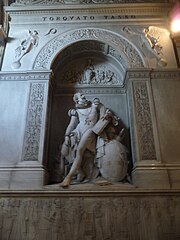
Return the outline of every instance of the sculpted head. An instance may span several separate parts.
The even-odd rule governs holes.
[[[79,93],[75,93],[73,99],[74,102],[80,104],[81,104],[87,101],[85,96],[83,94]]]
[[[75,105],[81,105],[86,106],[90,103],[89,102],[86,98],[84,94],[80,93],[75,93],[73,97],[73,101],[77,104]]]

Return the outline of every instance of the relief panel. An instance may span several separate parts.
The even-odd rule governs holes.
[[[68,4],[110,4],[133,3],[152,3],[155,1],[151,0],[115,0],[110,0],[112,1],[106,0],[53,0],[55,1],[49,0],[27,0],[29,1],[23,0],[16,0],[15,3],[11,4],[14,6],[34,5],[51,5]],[[166,0],[159,0],[156,2],[161,3],[166,3],[170,1]]]
[[[36,198],[30,197],[1,197],[0,204],[0,233],[2,239],[17,240],[34,240],[45,239],[58,240],[62,239],[64,240],[105,239],[118,240],[116,239],[128,240],[147,239],[147,235],[150,239],[157,240],[179,239],[180,235],[179,225],[180,223],[180,200],[179,196],[165,196],[137,197],[133,196],[129,197],[118,197],[113,194],[113,198],[105,196],[87,197],[54,197],[50,196],[41,198],[36,196]]]
[[[151,113],[149,95],[148,90],[147,81],[141,82],[143,81],[134,81],[133,84],[134,97],[135,105],[135,112],[137,128],[137,132],[139,144],[138,143],[140,150],[140,159],[143,160],[157,160],[155,145],[153,130],[152,116]]]

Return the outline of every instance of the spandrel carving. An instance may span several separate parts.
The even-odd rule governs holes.
[[[165,67],[168,63],[164,55],[164,45],[166,40],[167,42],[167,34],[165,30],[157,27],[151,26],[143,28],[141,27],[124,26],[122,29],[123,34],[128,38],[141,49],[142,52],[145,57],[146,61],[150,61],[154,59],[155,63],[155,67]]]
[[[158,57],[159,59],[159,63],[158,61],[159,66],[166,66],[167,64],[167,60],[164,58],[163,53],[163,47],[160,43],[160,39],[161,37],[157,34],[161,34],[157,31],[157,28],[150,26],[151,27],[144,28],[143,32],[146,39],[150,47],[155,53]]]
[[[38,46],[38,42],[39,38],[38,35],[38,31],[34,30],[33,32],[29,30],[28,33],[28,34],[27,38],[26,38],[20,42],[20,44],[15,50],[15,59],[17,59],[13,62],[12,67],[16,69],[20,68],[21,66],[21,59],[33,49],[33,48]]]
[[[39,42],[39,38],[41,37],[45,37],[49,35],[54,35],[57,33],[57,29],[53,28],[51,28],[44,33],[40,33],[36,30],[29,30],[25,32],[27,33],[23,33],[24,35],[24,36],[23,40],[19,40],[18,39],[19,43],[18,47],[14,50],[15,55],[14,57],[15,61],[12,64],[12,68],[17,69],[21,67],[22,61],[22,60],[25,56],[26,55],[30,53],[34,48],[38,47]]]
[[[61,149],[61,166],[65,177],[61,185],[63,187],[68,187],[74,178],[76,183],[91,181],[101,175],[106,180],[110,182],[117,182],[123,180],[127,175],[128,164],[127,153],[127,149],[121,142],[124,136],[124,129],[121,130],[119,134],[117,134],[116,129],[118,127],[119,119],[114,115],[110,109],[105,108],[105,107],[97,97],[92,101],[87,100],[85,96],[80,93],[76,93],[73,98],[75,105],[75,109],[69,110],[70,122],[66,130],[65,135],[64,142]]]

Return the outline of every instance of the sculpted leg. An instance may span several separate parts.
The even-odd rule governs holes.
[[[94,133],[90,131],[84,134],[84,135],[81,139],[77,148],[76,157],[70,170],[70,171],[61,184],[62,187],[68,187],[70,185],[72,178],[80,169],[81,172],[80,167],[82,162],[84,151],[88,148],[89,142],[89,140],[92,140],[91,136],[92,138],[94,134]]]

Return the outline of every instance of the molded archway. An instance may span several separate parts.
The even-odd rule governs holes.
[[[122,65],[126,68],[131,68],[148,67],[142,55],[138,49],[128,40],[124,37],[108,30],[96,28],[82,28],[80,29],[72,30],[59,35],[47,43],[41,50],[38,54],[35,60],[33,65],[33,69],[38,70],[47,69],[51,69],[51,65],[54,60],[59,53],[65,48],[69,46],[74,43],[85,40],[93,40],[97,41],[102,42],[110,46],[109,51],[106,53],[112,56],[118,55]]]

